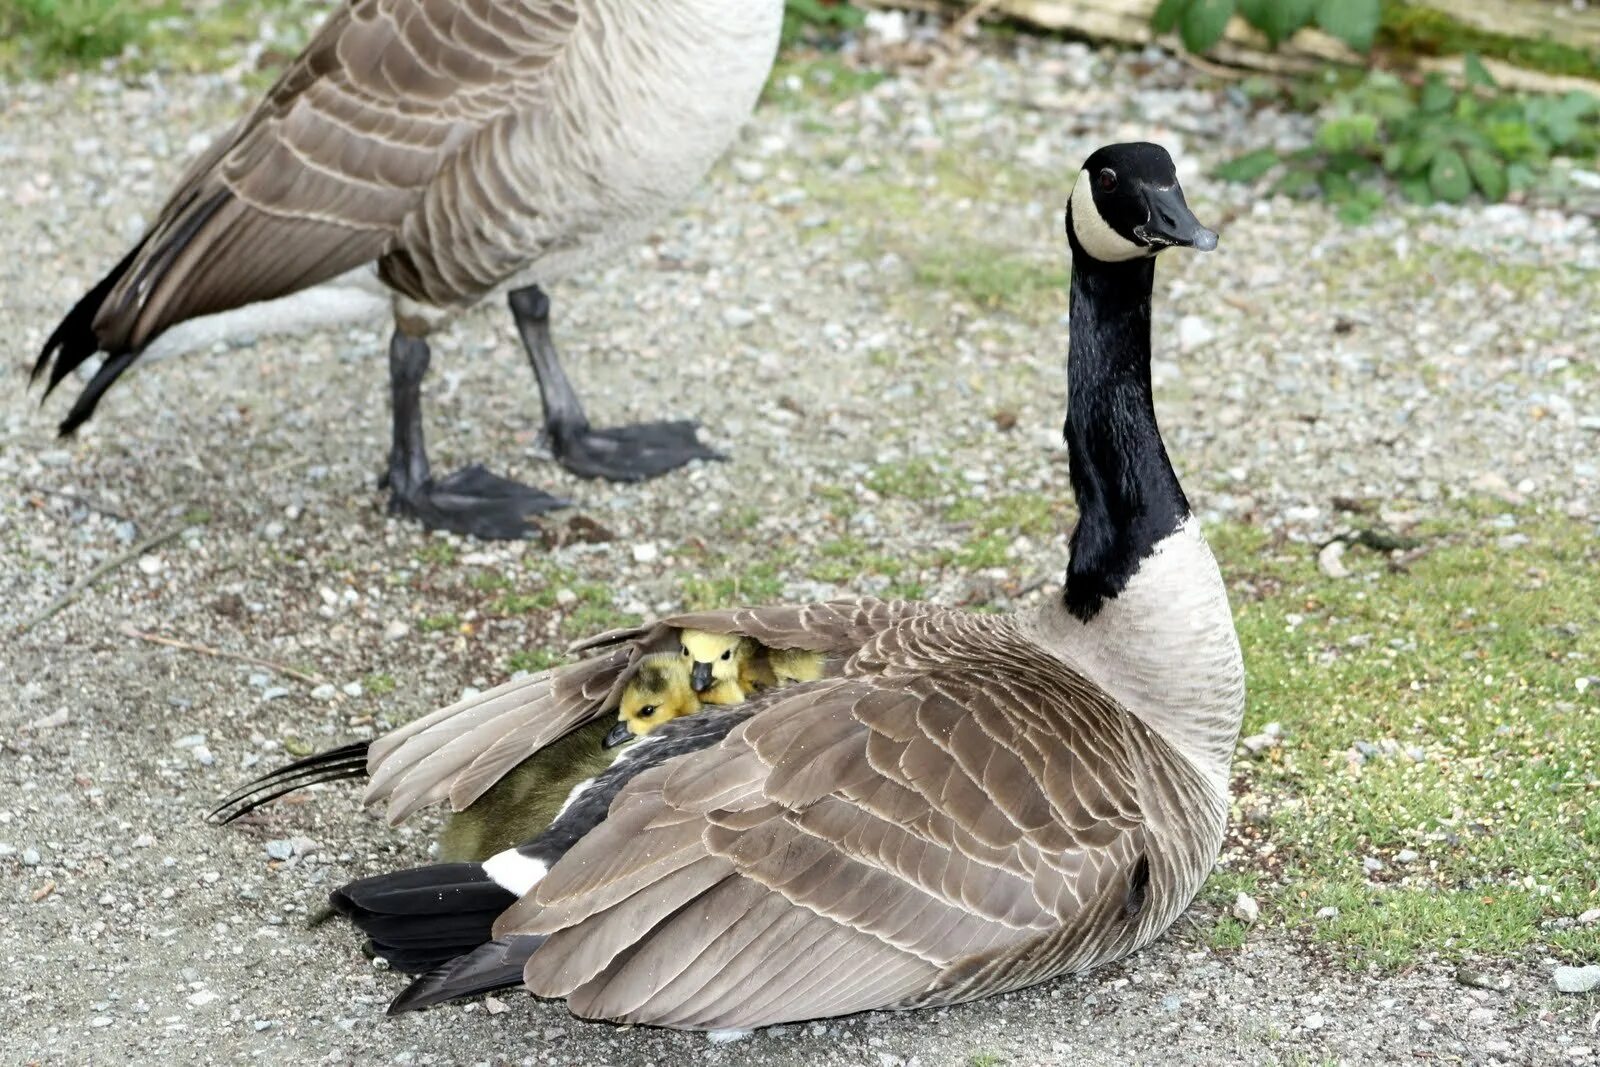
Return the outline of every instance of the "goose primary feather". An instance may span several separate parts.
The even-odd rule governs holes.
[[[545,403],[547,436],[555,456],[580,475],[628,480],[654,476],[691,459],[713,456],[684,421],[605,429],[591,427],[550,339],[548,285],[640,239],[696,186],[748,116],[771,67],[781,26],[782,0],[353,0],[340,4],[260,103],[193,162],[143,238],[69,313],[48,339],[34,369],[50,390],[99,351],[107,355],[60,425],[69,434],[90,417],[105,392],[167,327],[194,317],[288,294],[372,262],[394,295],[396,329],[390,348],[394,441],[387,472],[392,508],[434,526],[487,537],[526,536],[529,516],[565,503],[474,466],[438,480],[431,475],[422,434],[420,384],[430,361],[426,335],[453,314],[495,292],[507,292]]]
[[[585,1017],[681,1028],[744,1028],[862,1011],[943,1005],[1024,987],[1127,955],[1166,931],[1202,886],[1222,843],[1229,769],[1243,710],[1244,670],[1221,576],[1165,455],[1150,398],[1150,303],[1155,253],[1174,244],[1210,249],[1217,239],[1192,217],[1164,149],[1137,143],[1099,149],[1080,172],[1066,217],[1073,264],[1067,437],[1078,520],[1064,589],[1039,607],[1004,616],[869,598],[680,615],[587,642],[582,661],[478,695],[379,738],[365,749],[366,799],[397,822],[430,803],[466,806],[528,754],[604,715],[642,656],[674,646],[684,628],[748,638],[769,649],[819,652],[822,677],[758,693],[744,704],[675,721],[633,747],[543,834],[480,865],[427,867],[357,880],[334,894],[335,905],[418,977],[390,1008],[402,1011],[517,982]],[[328,779],[348,770],[349,758],[333,756]]]

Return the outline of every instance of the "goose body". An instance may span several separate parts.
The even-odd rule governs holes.
[[[370,262],[394,294],[396,331],[390,350],[396,440],[387,477],[398,509],[433,526],[496,537],[524,535],[528,516],[564,503],[473,468],[432,482],[423,445],[418,387],[428,365],[427,334],[457,312],[494,293],[508,293],[543,395],[550,442],[558,458],[580,474],[625,479],[648,477],[708,452],[685,423],[594,431],[556,359],[548,330],[549,302],[542,289],[638,240],[692,191],[748,118],[771,67],[781,24],[782,0],[668,0],[646,5],[620,0],[354,0],[340,5],[262,101],[193,163],[143,239],[67,316],[49,339],[34,370],[54,386],[98,351],[107,357],[60,426],[68,434],[90,416],[104,393],[163,330],[186,319],[292,293]]]
[[[1220,848],[1227,809],[1228,770],[1243,711],[1243,666],[1222,579],[1162,449],[1150,399],[1149,303],[1154,252],[1168,245],[1215,246],[1184,205],[1167,153],[1152,145],[1116,145],[1092,155],[1077,183],[1095,183],[1067,215],[1074,263],[1068,440],[1079,516],[1064,590],[1037,609],[1004,616],[871,598],[682,615],[592,640],[582,661],[437,712],[373,742],[366,752],[367,800],[397,822],[430,803],[470,804],[522,758],[599,716],[644,657],[672,648],[687,629],[813,655],[819,677],[755,693],[744,703],[671,722],[632,748],[544,833],[481,864],[421,868],[357,880],[334,894],[334,905],[418,977],[390,1008],[397,1012],[518,982],[586,1017],[692,1029],[751,1027],[862,1011],[948,1004],[1014,989],[1125,956],[1165,932],[1201,887]],[[420,936],[451,923],[448,945]]]

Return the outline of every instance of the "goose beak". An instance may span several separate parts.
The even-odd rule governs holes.
[[[605,736],[602,743],[604,749],[611,749],[627,742],[632,739],[632,734],[627,723],[620,720]]]
[[[710,689],[713,683],[713,665],[708,662],[695,661],[691,673],[691,687],[697,693],[703,693]]]
[[[1213,251],[1218,245],[1218,234],[1202,226],[1189,208],[1179,187],[1175,182],[1169,186],[1150,186],[1145,188],[1145,199],[1148,210],[1148,220],[1133,230],[1135,234],[1157,249],[1164,247],[1187,247],[1202,251]]]

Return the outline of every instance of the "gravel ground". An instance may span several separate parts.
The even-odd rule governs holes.
[[[767,105],[694,204],[624,261],[555,289],[557,330],[598,421],[688,413],[735,456],[638,487],[576,482],[540,458],[532,381],[502,307],[479,308],[440,341],[427,400],[436,467],[478,459],[573,497],[607,540],[588,544],[558,521],[550,544],[487,545],[433,537],[387,519],[372,485],[388,436],[381,321],[218,343],[130,376],[76,441],[59,443],[23,386],[25,369],[57,316],[123,250],[189,154],[238,107],[243,91],[227,77],[0,87],[0,281],[11,381],[0,404],[0,625],[8,633],[0,676],[1,1062],[720,1064],[1591,1062],[1600,1041],[1589,998],[1556,995],[1539,960],[1489,961],[1508,990],[1467,988],[1443,965],[1385,978],[1349,972],[1294,939],[1258,931],[1238,953],[1206,948],[1202,907],[1151,951],[1086,977],[964,1008],[773,1029],[740,1043],[583,1023],[521,995],[385,1021],[381,1007],[399,984],[363,960],[346,929],[304,927],[328,889],[349,876],[425,859],[428,819],[394,833],[356,810],[354,789],[331,789],[227,831],[202,824],[209,802],[301,741],[319,747],[405,719],[505,676],[507,654],[567,635],[569,595],[526,617],[496,614],[481,591],[493,581],[603,583],[618,611],[672,610],[685,599],[684,569],[731,570],[847,532],[890,554],[959,543],[960,532],[920,521],[915,505],[868,487],[872,472],[922,458],[951,474],[963,496],[1067,491],[1059,444],[1065,295],[1049,289],[1019,310],[986,307],[967,278],[1004,254],[1022,263],[1022,281],[1060,276],[1059,216],[1076,163],[1099,142],[1147,135],[1175,149],[1197,212],[1224,232],[1220,254],[1164,259],[1157,297],[1159,410],[1198,509],[1314,538],[1334,525],[1333,496],[1368,496],[1424,513],[1463,493],[1490,494],[1596,515],[1600,243],[1590,220],[1514,207],[1395,210],[1364,230],[1341,227],[1320,205],[1264,200],[1202,178],[1203,167],[1264,139],[1290,145],[1308,136],[1304,119],[1251,110],[1169,58],[1100,56],[1070,44],[1028,44],[929,70],[908,69],[839,102],[806,77]],[[975,575],[923,573],[932,596],[1005,605],[1061,568],[1066,530],[1050,541],[1017,540],[1005,565]],[[10,635],[88,573],[160,533],[174,534],[26,633]],[[303,676],[144,641],[129,628],[292,666]],[[800,570],[776,574],[782,596],[807,597],[841,589]],[[940,255],[958,268],[941,289],[926,266]],[[846,522],[831,504],[841,491],[858,505]]]

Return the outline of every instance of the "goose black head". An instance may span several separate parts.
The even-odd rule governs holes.
[[[1217,246],[1217,234],[1201,225],[1189,208],[1180,187],[1172,159],[1165,149],[1153,143],[1139,142],[1105,146],[1090,155],[1076,181],[1067,210],[1066,223],[1075,251],[1101,262],[1118,262],[1153,256],[1165,247],[1181,246],[1208,252]]]

